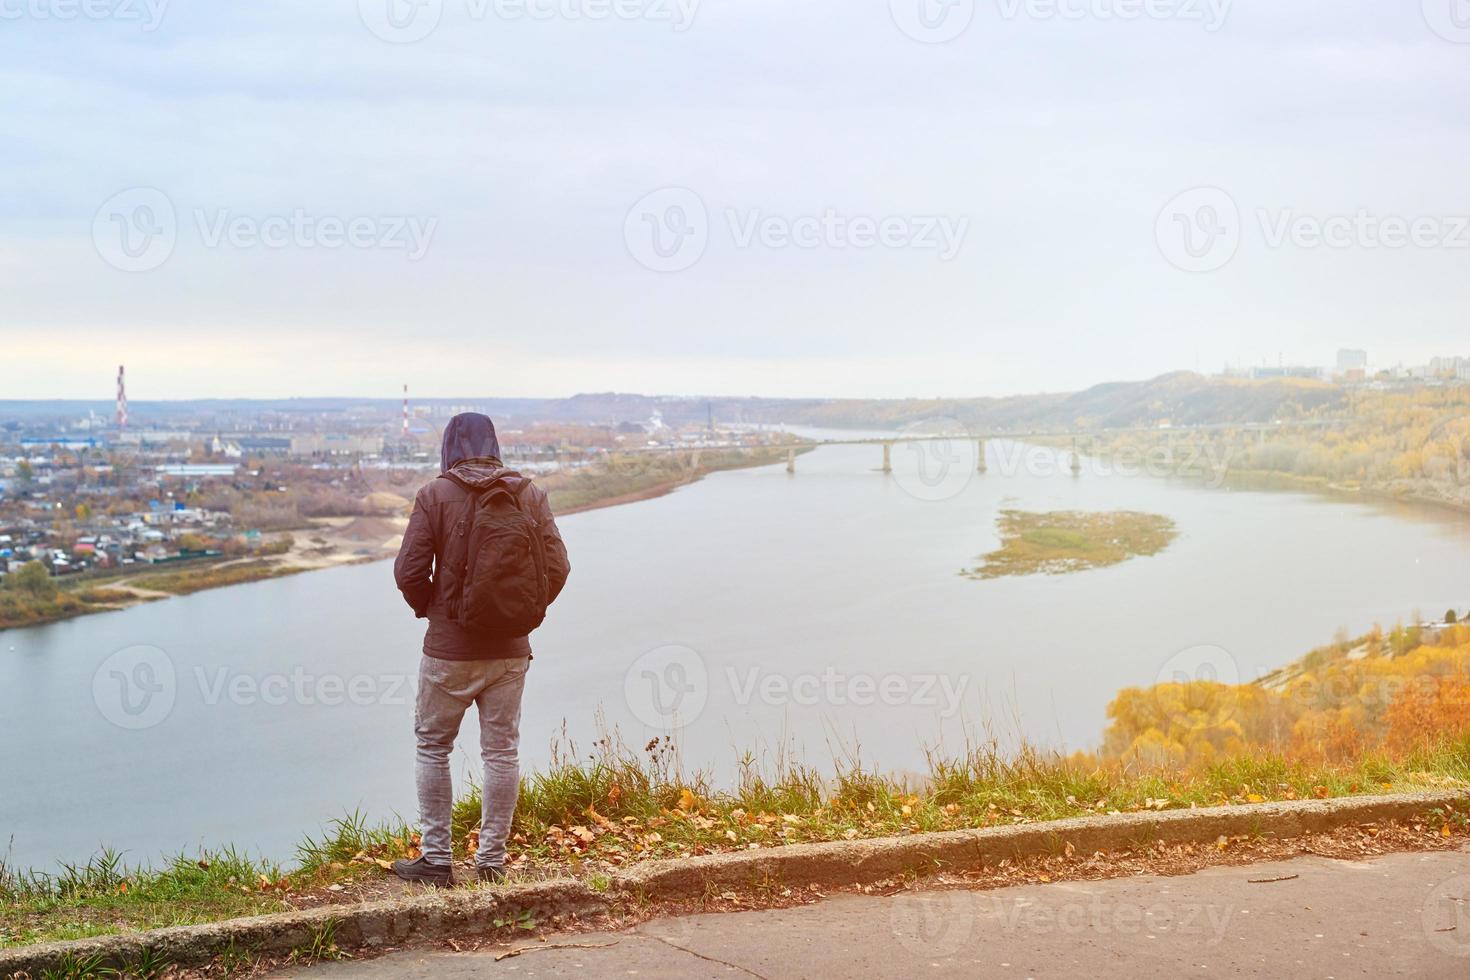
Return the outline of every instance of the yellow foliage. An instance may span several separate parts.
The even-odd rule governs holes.
[[[1314,761],[1345,761],[1377,749],[1399,756],[1441,739],[1470,733],[1470,627],[1459,625],[1428,631],[1398,628],[1386,637],[1379,631],[1314,652],[1297,665],[1258,683],[1234,686],[1205,681],[1161,684],[1149,689],[1124,689],[1109,706],[1102,756],[1154,765],[1178,764],[1201,765],[1216,757],[1268,751]]]

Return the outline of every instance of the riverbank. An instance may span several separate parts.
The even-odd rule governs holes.
[[[385,560],[395,556],[409,517],[402,515],[319,518],[288,531],[289,547],[277,554],[229,559],[206,559],[162,566],[140,565],[76,579],[52,579],[53,591],[46,595],[22,596],[0,589],[0,630],[42,625],[89,614],[112,611],[180,595],[334,567]],[[685,454],[652,455],[609,460],[586,469],[555,473],[536,479],[549,495],[555,514],[562,516],[658,498],[721,471],[771,465],[785,459],[786,447],[702,451]]]

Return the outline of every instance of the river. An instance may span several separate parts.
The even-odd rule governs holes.
[[[1142,475],[1069,474],[1064,466],[993,466],[987,475],[951,472],[938,492],[922,479],[915,454],[897,446],[892,475],[879,474],[877,446],[825,447],[800,458],[795,476],[778,466],[721,473],[663,498],[569,517],[560,522],[575,568],[568,590],[537,637],[522,723],[524,764],[545,766],[555,740],[570,737],[584,756],[602,729],[616,727],[631,746],[675,728],[684,763],[729,782],[747,751],[769,766],[782,750],[824,770],[853,757],[889,771],[923,770],[926,746],[956,752],[988,730],[1059,748],[1095,746],[1114,692],[1184,671],[1250,679],[1348,631],[1464,605],[1470,573],[1470,522],[1451,514],[1285,493],[1238,492]],[[413,817],[412,687],[422,629],[393,590],[390,564],[376,562],[233,587],[0,635],[0,838],[9,838],[11,866],[52,867],[57,859],[83,860],[103,845],[124,850],[132,863],[222,842],[285,860],[303,835],[346,811]],[[1181,535],[1163,555],[1069,576],[969,581],[957,573],[996,545],[995,516],[1002,508],[1140,510],[1173,517]],[[470,721],[456,757],[457,774],[474,768]]]

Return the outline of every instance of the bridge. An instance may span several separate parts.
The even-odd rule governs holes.
[[[787,473],[795,473],[798,454],[813,449],[831,446],[876,446],[882,450],[880,473],[891,473],[893,446],[973,440],[976,444],[978,472],[986,472],[986,444],[991,441],[1032,442],[1042,440],[1072,442],[1071,467],[1074,473],[1081,471],[1082,445],[1100,437],[1113,435],[1146,434],[1167,438],[1171,445],[1188,440],[1189,435],[1222,432],[1255,434],[1263,446],[1268,433],[1297,429],[1314,429],[1335,427],[1347,424],[1351,418],[1275,421],[1267,423],[1214,423],[1185,426],[1146,426],[1087,429],[970,432],[896,433],[892,435],[799,440],[788,443],[671,445],[641,446],[606,450],[607,456],[689,455],[697,467],[703,452],[786,450]],[[572,452],[542,451],[528,457],[558,460]],[[575,451],[578,456],[587,457],[588,451]],[[516,458],[529,458],[518,453]]]

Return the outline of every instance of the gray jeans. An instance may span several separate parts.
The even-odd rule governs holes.
[[[415,726],[417,739],[416,780],[420,814],[423,857],[433,864],[451,863],[451,826],[453,795],[449,760],[465,714],[472,703],[477,707],[480,723],[480,743],[484,772],[482,792],[482,821],[477,864],[481,867],[500,867],[505,861],[505,844],[515,811],[519,790],[518,735],[522,695],[530,658],[478,661],[449,661],[423,656],[420,667]]]

